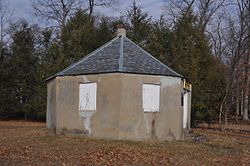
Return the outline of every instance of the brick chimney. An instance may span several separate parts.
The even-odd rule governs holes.
[[[119,24],[117,25],[117,29],[116,33],[118,37],[121,36],[126,36],[126,30],[123,24]]]

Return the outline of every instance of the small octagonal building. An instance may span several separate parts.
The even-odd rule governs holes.
[[[62,71],[47,79],[47,110],[46,121],[47,127],[58,134],[63,133],[73,133],[84,134],[100,138],[119,139],[133,140],[152,139],[168,140],[173,139],[183,139],[186,131],[190,129],[191,95],[191,85],[187,83],[182,76],[155,58],[126,37],[126,31],[122,28],[118,28],[116,37],[79,61],[71,65]]]

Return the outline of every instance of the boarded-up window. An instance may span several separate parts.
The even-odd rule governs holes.
[[[150,84],[143,84],[143,106],[144,112],[157,112],[159,111],[160,99],[160,85]]]
[[[96,110],[96,94],[97,84],[95,83],[88,83],[84,84],[80,84],[79,89],[79,110]]]

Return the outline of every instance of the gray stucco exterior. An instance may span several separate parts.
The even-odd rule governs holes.
[[[48,81],[47,114],[47,127],[58,134],[63,133],[77,133],[84,134],[100,138],[136,140],[149,139],[171,140],[175,139],[178,140],[184,138],[185,129],[183,129],[183,108],[181,104],[181,95],[184,91],[182,78],[178,77],[164,76],[156,76],[136,74],[116,73],[110,73],[106,74],[70,76],[57,77],[49,81]],[[96,111],[79,111],[79,83],[97,83],[97,104]],[[160,112],[144,112],[142,104],[142,88],[144,83],[156,84],[160,85]],[[189,93],[188,120],[187,130],[190,128],[191,93]]]

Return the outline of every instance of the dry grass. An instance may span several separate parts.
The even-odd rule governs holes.
[[[6,122],[0,122],[0,166],[9,165],[73,165],[221,165],[250,165],[250,133],[239,133],[225,132],[223,133],[215,130],[201,129],[195,129],[194,133],[206,136],[208,140],[202,143],[194,142],[192,140],[182,141],[166,141],[162,142],[156,141],[143,141],[139,142],[125,141],[115,141],[105,140],[76,136],[56,136],[49,134],[45,127],[44,123],[10,121]]]

